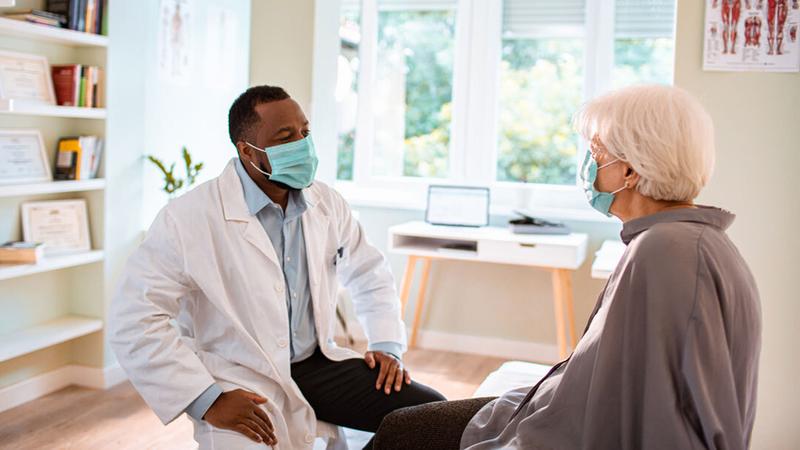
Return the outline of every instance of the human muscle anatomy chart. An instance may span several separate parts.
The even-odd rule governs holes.
[[[706,0],[704,63],[704,70],[751,71],[779,71],[783,72],[800,71],[800,43],[797,38],[797,30],[800,23],[800,0]]]

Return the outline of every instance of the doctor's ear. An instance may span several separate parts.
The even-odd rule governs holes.
[[[244,156],[245,157],[250,157],[252,149],[243,141],[238,141],[236,144],[237,150],[240,157]]]

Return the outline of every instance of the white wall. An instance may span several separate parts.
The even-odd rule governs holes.
[[[177,162],[177,173],[184,176],[181,147],[186,145],[195,161],[202,161],[204,165],[197,183],[216,177],[235,154],[235,148],[229,140],[227,115],[231,102],[248,87],[250,47],[250,0],[195,0],[189,3],[194,6],[190,12],[188,40],[188,65],[185,76],[173,76],[168,68],[162,68],[160,50],[161,26],[158,0],[145,0],[145,28],[139,36],[144,53],[144,64],[139,75],[144,79],[145,89],[144,135],[140,137],[142,154],[154,154],[164,161]],[[168,197],[160,191],[163,176],[148,160],[144,171],[142,227],[147,228]],[[226,29],[220,26],[221,16],[229,21]]]
[[[315,0],[254,0],[252,4],[251,21],[250,85],[261,85],[265,84],[281,86],[301,105],[308,115],[311,110],[312,66],[315,14]]]
[[[715,174],[701,196],[701,201],[730,209],[738,216],[729,233],[753,271],[760,291],[763,317],[763,337],[757,418],[752,445],[753,449],[785,449],[800,448],[800,429],[797,425],[800,414],[800,391],[796,388],[800,365],[800,351],[796,350],[800,339],[800,294],[796,285],[800,271],[800,235],[797,231],[800,215],[798,172],[800,165],[800,125],[798,111],[800,103],[800,73],[726,73],[702,71],[702,58],[704,2],[696,0],[678,0],[675,84],[688,90],[698,97],[711,114],[716,126],[717,162]]]

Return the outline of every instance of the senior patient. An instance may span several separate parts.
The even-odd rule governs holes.
[[[435,403],[396,411],[385,418],[375,438],[375,449],[424,448],[509,449],[677,449],[692,448],[745,449],[749,444],[755,412],[760,336],[760,303],[754,279],[742,257],[725,232],[734,220],[733,213],[692,203],[710,177],[714,163],[713,122],[698,102],[683,90],[665,86],[638,86],[614,92],[589,103],[577,116],[576,123],[582,135],[592,142],[582,167],[582,177],[589,202],[596,210],[624,221],[621,236],[628,249],[600,295],[583,336],[572,355],[556,365],[536,386],[513,390],[498,398]]]

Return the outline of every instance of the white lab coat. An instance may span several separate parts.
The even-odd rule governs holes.
[[[276,429],[279,447],[295,449],[311,448],[315,436],[335,436],[336,428],[317,420],[314,413],[290,375],[289,327],[284,276],[276,253],[260,222],[248,212],[239,178],[231,161],[218,178],[203,184],[162,208],[139,248],[131,255],[110,309],[110,344],[135,388],[165,425],[175,419],[190,403],[216,381],[225,391],[241,388],[268,398],[265,409]],[[349,290],[357,315],[370,342],[399,342],[405,347],[406,338],[393,279],[385,257],[367,241],[364,230],[353,217],[345,200],[334,190],[318,181],[303,191],[309,206],[301,218],[306,247],[313,312],[320,348],[326,357],[335,361],[363,356],[333,343],[338,282]],[[219,431],[204,422],[195,422],[195,438],[202,444],[205,434]]]

